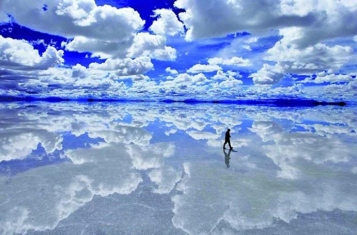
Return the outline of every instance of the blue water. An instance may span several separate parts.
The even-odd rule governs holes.
[[[340,234],[355,234],[357,230],[357,108],[353,106],[282,107],[251,105],[219,104],[150,103],[52,102],[10,102],[0,104],[0,234],[233,234]],[[231,128],[233,152],[222,150],[226,128]]]

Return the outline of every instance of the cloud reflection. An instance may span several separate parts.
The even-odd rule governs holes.
[[[161,216],[171,216],[172,227],[188,234],[220,234],[226,231],[256,230],[259,235],[270,229],[277,228],[279,223],[291,224],[305,214],[314,213],[332,213],[335,209],[357,213],[355,197],[357,193],[356,134],[357,120],[355,115],[357,111],[354,107],[285,108],[258,106],[161,104],[121,103],[104,103],[84,104],[63,102],[59,103],[34,103],[30,105],[18,103],[0,103],[1,120],[0,125],[0,169],[4,163],[16,168],[15,160],[26,161],[36,154],[38,146],[42,146],[46,155],[56,152],[56,156],[68,160],[54,164],[31,168],[12,176],[0,175],[0,232],[8,234],[55,230],[65,221],[77,223],[75,213],[93,203],[95,196],[105,199],[119,195],[131,195],[142,186],[149,189],[152,200],[159,200],[152,208]],[[227,156],[221,152],[226,127],[232,128],[232,144],[236,151],[230,154],[227,169]],[[171,215],[160,209],[161,196],[170,197]],[[108,221],[113,215],[108,207]],[[131,223],[140,223],[134,219]]]

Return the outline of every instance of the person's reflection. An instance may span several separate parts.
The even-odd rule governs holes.
[[[223,149],[223,150],[225,157],[225,163],[228,169],[230,167],[229,163],[230,165],[230,155],[232,150],[230,149],[229,149],[227,154],[226,149]]]

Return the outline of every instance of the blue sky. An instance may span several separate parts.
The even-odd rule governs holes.
[[[309,1],[305,0],[262,0],[249,2],[234,0],[178,0],[174,1],[144,0],[103,1],[85,0],[39,0],[34,3],[17,0],[4,0],[0,4],[0,95],[45,97],[86,98],[186,99],[191,98],[210,100],[227,99],[255,99],[288,98],[355,101],[357,85],[356,78],[357,2],[328,0]]]

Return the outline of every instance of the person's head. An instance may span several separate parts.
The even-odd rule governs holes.
[[[230,132],[230,131],[229,127],[227,131]]]

